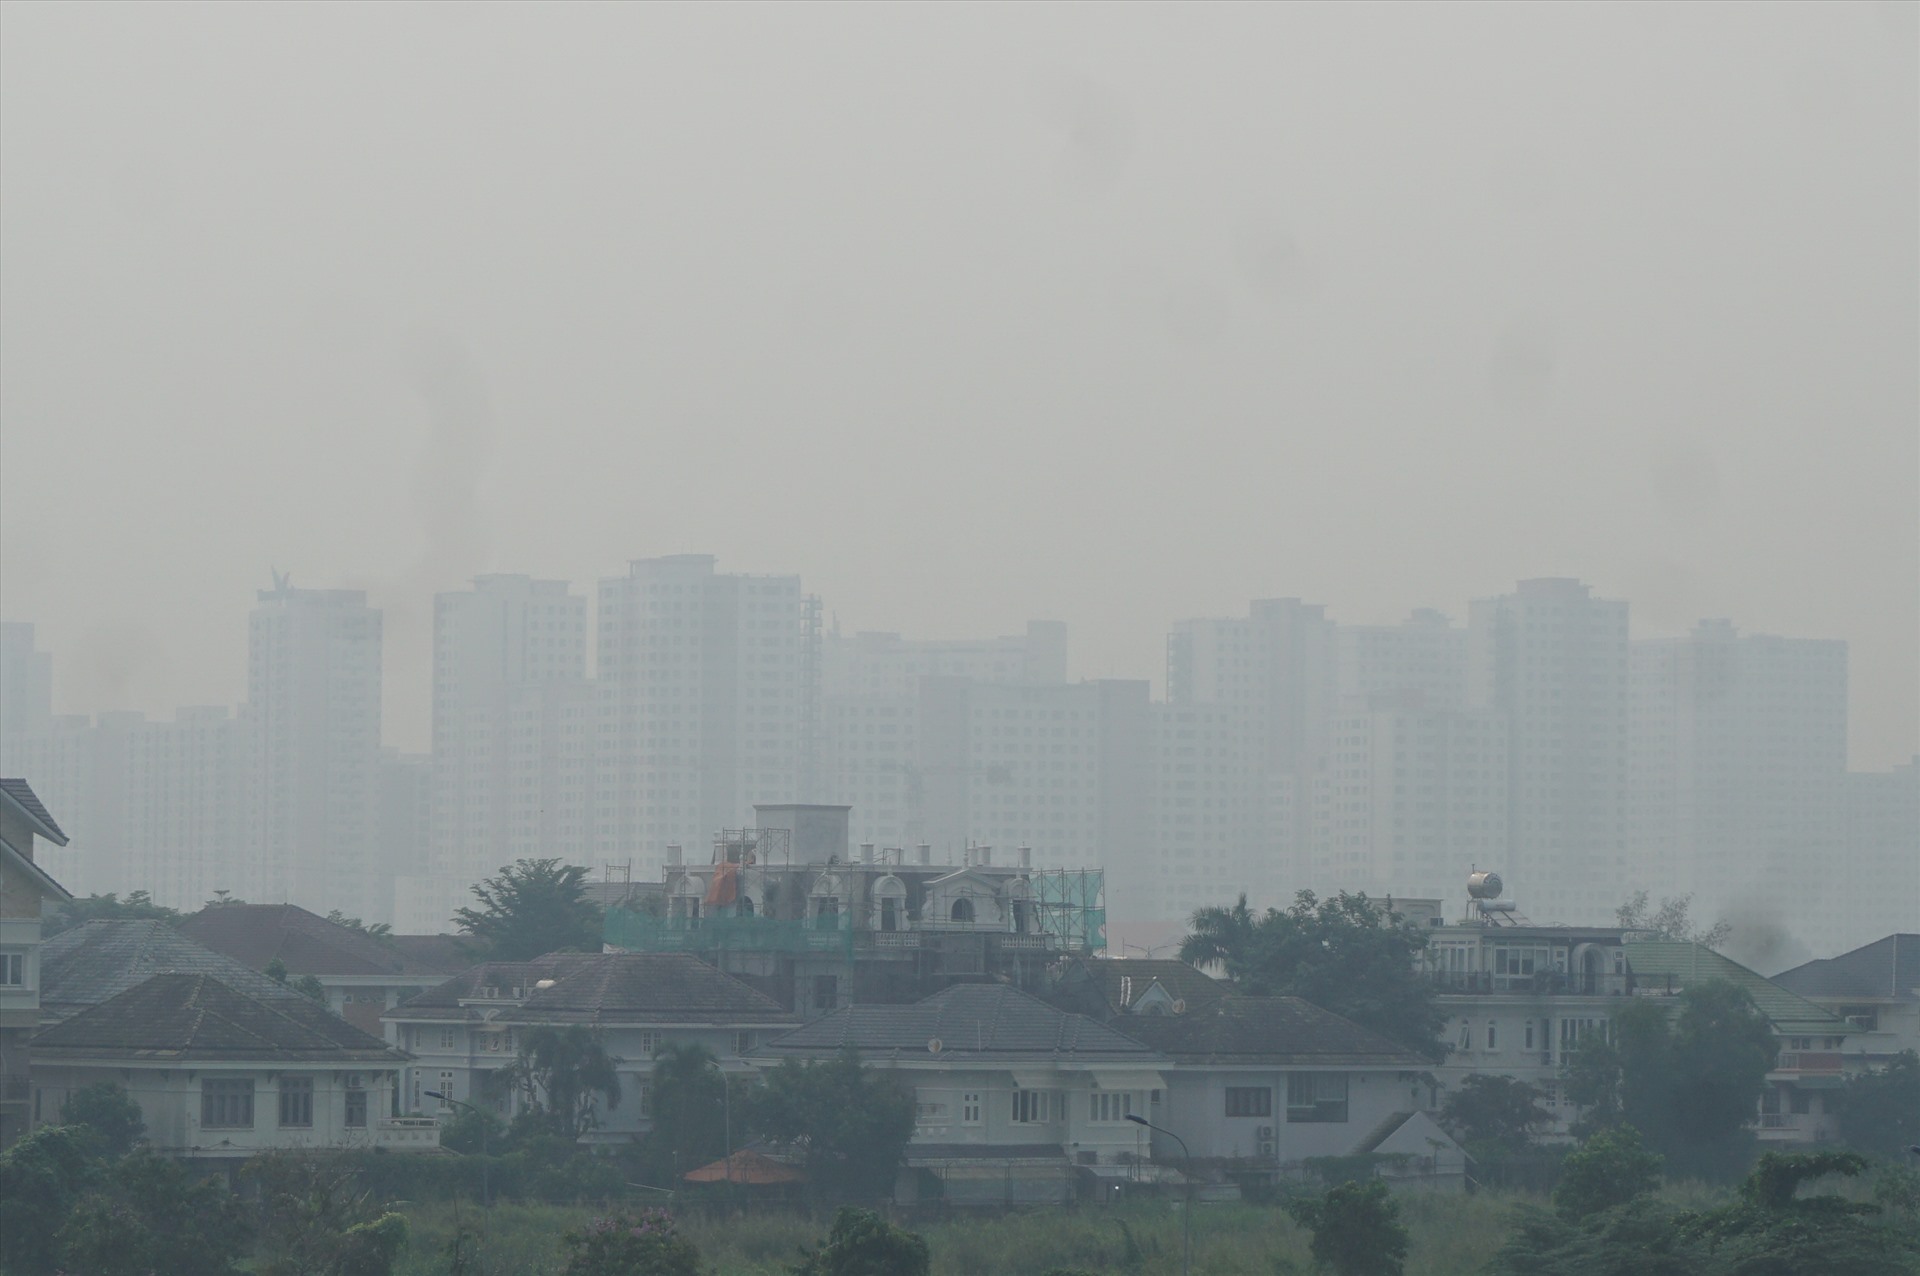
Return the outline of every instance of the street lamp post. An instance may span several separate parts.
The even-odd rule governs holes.
[[[491,1116],[475,1105],[455,1099],[446,1093],[434,1090],[424,1090],[424,1094],[441,1102],[473,1112],[480,1118],[482,1150],[483,1210],[490,1209],[490,1160],[488,1149]]]
[[[730,1086],[727,1075],[717,1059],[709,1057],[707,1061],[716,1071],[722,1084],[723,1110],[723,1164],[726,1176],[729,1205],[733,1206],[735,1202],[734,1180],[731,1153]]]
[[[1136,1114],[1128,1114],[1125,1120],[1167,1135],[1181,1146],[1183,1157],[1183,1176],[1186,1182],[1185,1202],[1183,1212],[1183,1251],[1182,1274],[1186,1276],[1190,1272],[1191,1252],[1191,1232],[1193,1193],[1193,1184],[1190,1152],[1181,1137],[1169,1129],[1159,1126]]]

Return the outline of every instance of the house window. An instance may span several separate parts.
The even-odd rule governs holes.
[[[252,1078],[240,1079],[203,1079],[201,1122],[202,1128],[231,1129],[251,1129],[254,1123],[254,1082]]]
[[[444,1051],[454,1050],[455,1038],[454,1029],[450,1027],[442,1027],[439,1034],[439,1048]]]
[[[838,1000],[837,986],[838,982],[837,976],[829,975],[816,975],[813,980],[813,1006],[814,1010],[829,1011],[837,1008]]]
[[[1560,1020],[1559,1048],[1563,1057],[1577,1050],[1587,1037],[1596,1036],[1602,1042],[1607,1041],[1607,1020],[1599,1018],[1585,1018],[1577,1019],[1568,1018]]]
[[[344,1125],[350,1129],[365,1129],[368,1123],[368,1100],[367,1091],[361,1087],[356,1076],[348,1080],[348,1087],[345,1092],[344,1115]]]
[[[1348,1076],[1343,1073],[1294,1073],[1288,1076],[1287,1117],[1288,1123],[1343,1123],[1348,1121]]]
[[[1225,1091],[1225,1115],[1229,1117],[1270,1117],[1272,1113],[1272,1090],[1267,1087],[1228,1087]]]
[[[1535,1049],[1535,1022],[1529,1017],[1524,1023],[1524,1049],[1529,1050]]]
[[[1458,1042],[1458,1048],[1462,1051],[1467,1051],[1471,1049],[1471,1027],[1466,1021],[1462,1021],[1459,1031]]]
[[[1497,1024],[1493,1021],[1489,1021],[1486,1030],[1486,1046],[1489,1051],[1497,1049]]]
[[[25,954],[21,952],[0,952],[0,986],[21,987],[25,982]]]
[[[439,1073],[439,1083],[436,1088],[440,1094],[448,1097],[439,1100],[439,1106],[442,1111],[449,1110],[452,1106],[452,1101],[455,1073],[450,1070],[444,1070]]]
[[[1090,1120],[1097,1123],[1122,1123],[1133,1111],[1133,1092],[1097,1091],[1090,1095]]]
[[[923,1128],[944,1128],[949,1124],[950,1108],[946,1102],[939,1100],[916,1101],[916,1126]]]
[[[972,900],[965,898],[954,900],[950,910],[950,920],[959,923],[971,923],[976,919]]]
[[[979,1126],[982,1122],[982,1095],[976,1091],[962,1094],[961,1105],[961,1124],[969,1126]]]
[[[1023,1090],[1014,1091],[1012,1097],[1012,1122],[1016,1124],[1048,1124],[1054,1119],[1056,1092],[1048,1090]]]
[[[313,1081],[311,1077],[290,1077],[282,1075],[278,1090],[278,1125],[283,1128],[311,1128],[313,1124]]]
[[[743,1055],[750,1053],[757,1043],[757,1034],[750,1031],[737,1031],[734,1035],[734,1054]]]
[[[644,1120],[651,1120],[653,1115],[653,1091],[652,1082],[647,1079],[641,1079],[634,1083],[634,1088],[637,1092],[637,1115]]]
[[[1790,1106],[1792,1113],[1799,1115],[1806,1115],[1810,1113],[1812,1096],[1811,1092],[1794,1088],[1789,1091]]]
[[[658,1053],[661,1042],[661,1034],[656,1031],[643,1031],[638,1034],[638,1048],[642,1057],[651,1059]]]

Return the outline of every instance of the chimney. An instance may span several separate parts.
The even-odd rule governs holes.
[[[922,842],[917,845],[916,850],[917,863],[921,865],[931,865],[931,844]]]
[[[860,848],[860,858],[862,864],[871,865],[875,860],[875,843],[861,843]]]
[[[683,848],[681,844],[669,844],[666,849],[668,867],[677,867],[683,864]]]
[[[1017,849],[1017,863],[1020,868],[1030,868],[1032,861],[1032,847],[1023,845]]]
[[[978,848],[978,863],[982,866],[991,866],[992,862],[992,846],[982,846]]]

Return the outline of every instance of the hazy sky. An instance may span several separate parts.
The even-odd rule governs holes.
[[[431,593],[490,569],[594,580],[640,555],[712,551],[726,570],[798,572],[844,626],[941,637],[1012,632],[1031,615],[1070,623],[1077,676],[1160,676],[1169,621],[1242,611],[1250,596],[1306,596],[1343,621],[1391,621],[1418,605],[1452,612],[1527,575],[1576,575],[1631,604],[1636,635],[1679,633],[1700,617],[1852,643],[1854,766],[1886,767],[1920,748],[1920,94],[1914,5],[1022,6],[37,5],[0,8],[0,611],[41,625],[65,712],[240,700],[246,613],[273,564],[305,586],[361,585],[388,611],[388,739],[425,745]]]

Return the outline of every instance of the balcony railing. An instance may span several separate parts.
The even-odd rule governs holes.
[[[1789,1051],[1779,1053],[1774,1072],[1790,1072],[1802,1075],[1838,1075],[1843,1071],[1844,1059],[1840,1052],[1821,1052]]]
[[[1522,996],[1624,996],[1632,994],[1632,975],[1607,973],[1589,974],[1572,974],[1556,971],[1536,972],[1532,974],[1498,974],[1490,972],[1428,971],[1428,977],[1443,994],[1466,994]]]
[[[396,1117],[379,1121],[376,1133],[376,1146],[405,1150],[430,1150],[439,1146],[439,1120],[434,1117]]]

